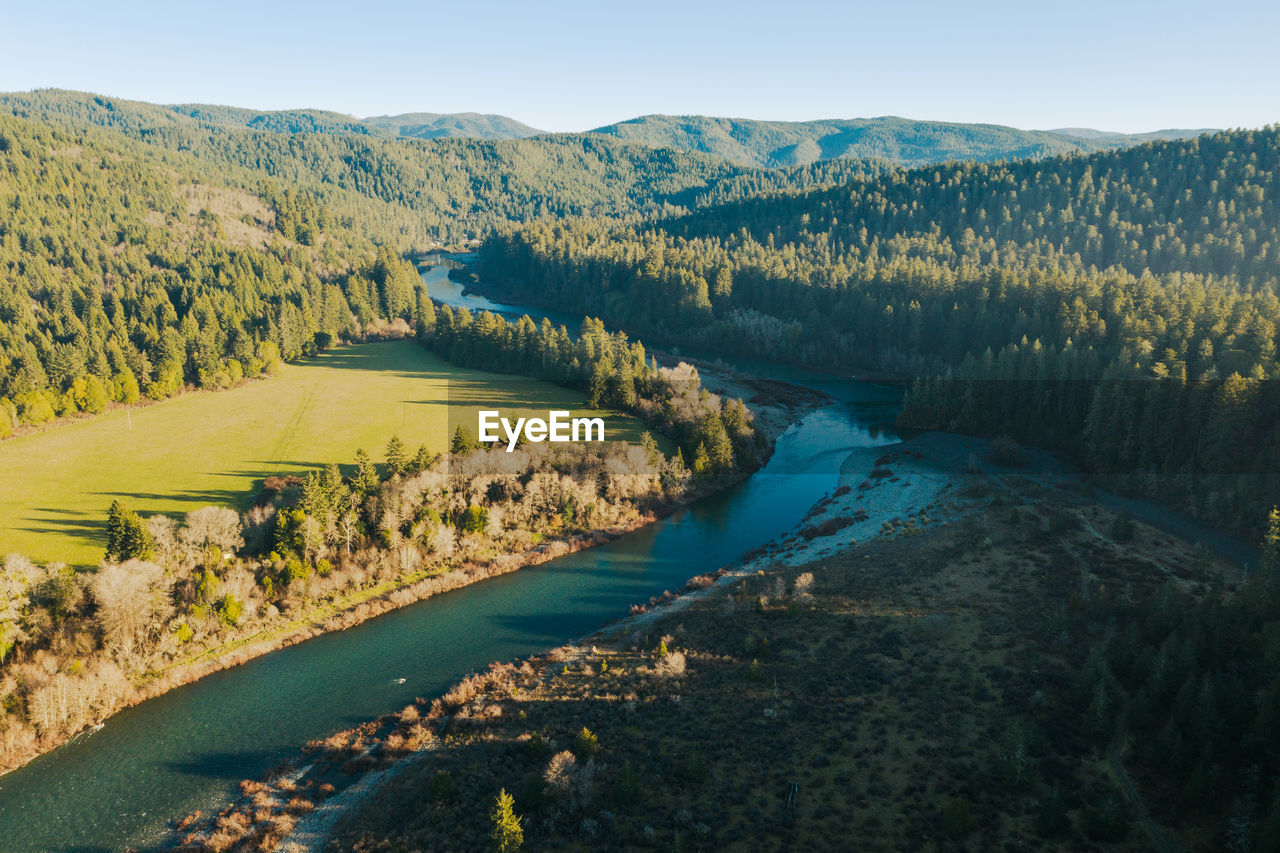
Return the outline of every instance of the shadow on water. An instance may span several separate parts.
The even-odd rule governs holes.
[[[191,777],[201,777],[223,779],[229,771],[233,772],[247,762],[257,765],[265,765],[274,757],[273,753],[263,750],[230,751],[206,752],[181,760],[166,762],[163,766],[174,774]]]

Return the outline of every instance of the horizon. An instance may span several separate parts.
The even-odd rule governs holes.
[[[697,115],[769,121],[813,121],[815,116],[921,116],[918,120],[1001,125],[1023,129],[1092,128],[1139,134],[1159,129],[1259,127],[1280,120],[1280,95],[1270,86],[1280,73],[1268,36],[1280,26],[1280,8],[1242,0],[1216,6],[1211,17],[1195,4],[1162,5],[1159,15],[1140,8],[1118,8],[1090,0],[1069,17],[994,0],[962,8],[927,0],[891,10],[868,4],[799,3],[784,15],[760,2],[683,4],[662,0],[641,10],[606,8],[573,0],[548,8],[495,0],[477,11],[444,4],[371,3],[359,8],[360,37],[351,37],[354,7],[339,2],[256,4],[233,0],[217,12],[145,1],[123,11],[77,1],[14,9],[0,38],[0,89],[64,88],[159,104],[196,103],[231,105],[264,111],[320,109],[352,116],[471,112],[507,116],[547,132],[579,132],[643,115]]]
[[[1050,127],[1024,127],[996,122],[941,119],[889,113],[876,115],[827,116],[795,119],[712,114],[655,112],[627,116],[577,130],[552,130],[540,127],[517,115],[467,110],[448,112],[419,108],[397,113],[368,113],[348,112],[316,105],[267,108],[243,104],[202,101],[159,102],[108,92],[50,86],[39,86],[26,89],[0,91],[0,95],[37,93],[41,91],[66,91],[114,100],[127,101],[168,108],[201,106],[244,109],[260,113],[300,113],[310,111],[334,114],[361,122],[371,119],[392,118],[413,115],[448,116],[477,116],[513,120],[544,134],[573,134],[588,133],[601,128],[655,117],[678,118],[701,118],[717,120],[796,124],[807,124],[829,122],[896,120],[924,123],[1003,127],[1024,131],[1068,134],[1072,131],[1089,131],[1133,135],[1192,130],[1211,132],[1236,129],[1258,129],[1276,122],[1268,122],[1254,126],[1165,126],[1134,130],[1119,130],[1108,127],[1073,125],[1058,125]]]

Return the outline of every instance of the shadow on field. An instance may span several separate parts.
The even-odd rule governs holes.
[[[321,358],[310,360],[309,364],[326,369],[370,371],[413,378],[448,377],[448,371],[439,363],[432,364],[433,358],[426,350],[411,342],[387,342],[380,344],[370,344],[327,351]]]
[[[121,500],[128,508],[141,511],[143,515],[151,514],[138,508],[135,504],[140,501],[177,502],[193,505],[189,509],[195,509],[208,505],[231,506],[239,505],[251,499],[252,495],[240,489],[204,489],[202,490],[177,490],[168,492],[116,491],[93,492],[92,494],[108,498]]]
[[[87,547],[104,547],[106,523],[105,511],[101,518],[92,513],[60,507],[34,507],[26,519],[32,523],[14,529],[46,536],[58,536]],[[89,564],[74,563],[75,567]]]

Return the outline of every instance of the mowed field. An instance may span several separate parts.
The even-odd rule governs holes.
[[[177,517],[207,504],[247,509],[262,478],[274,474],[304,473],[334,461],[348,469],[359,447],[380,462],[388,439],[398,433],[411,452],[422,443],[437,452],[446,449],[453,429],[460,422],[476,432],[476,408],[543,417],[554,407],[587,416],[584,395],[552,384],[454,367],[409,340],[337,348],[307,362],[285,366],[278,376],[221,392],[194,393],[152,405],[116,411],[0,443],[0,555],[20,552],[39,562],[59,560],[78,566],[95,565],[103,556],[106,512],[116,497],[144,516],[162,512]],[[644,425],[632,418],[605,415],[607,439],[637,441]]]

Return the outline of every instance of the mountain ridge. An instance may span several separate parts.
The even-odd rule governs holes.
[[[1126,134],[1091,129],[1027,130],[990,123],[963,123],[908,119],[896,116],[790,122],[689,115],[651,114],[595,128],[586,133],[608,136],[655,147],[672,147],[717,155],[737,165],[771,168],[805,165],[821,160],[848,158],[883,159],[909,168],[953,160],[989,161],[1032,158],[1071,153],[1086,153],[1141,144],[1151,140],[1185,138],[1212,131],[1201,129],[1167,129],[1144,134]]]
[[[989,123],[965,123],[910,119],[897,116],[799,121],[774,121],[701,115],[647,114],[580,132],[550,133],[501,114],[415,112],[364,117],[311,108],[265,111],[232,106],[192,103],[163,105],[43,88],[29,93],[2,93],[0,97],[62,93],[143,106],[162,122],[165,114],[179,120],[183,117],[211,125],[288,134],[320,134],[431,141],[449,139],[507,140],[541,137],[609,137],[628,143],[715,156],[739,167],[778,169],[844,159],[879,160],[910,168],[957,160],[987,162],[1109,150],[1163,140],[1187,138],[1213,132],[1212,128],[1172,128],[1140,133],[1125,133],[1078,127],[1030,130]]]

